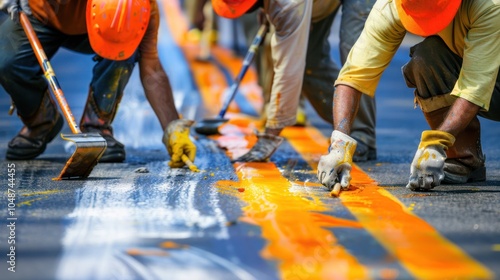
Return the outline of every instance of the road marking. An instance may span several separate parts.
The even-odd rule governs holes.
[[[236,163],[234,166],[240,182],[220,181],[217,186],[224,193],[236,196],[248,204],[241,209],[245,212],[241,220],[259,226],[262,231],[261,236],[268,241],[261,254],[265,258],[277,262],[281,279],[322,279],[334,277],[349,279],[368,279],[367,269],[363,266],[343,247],[338,244],[334,235],[326,227],[342,227],[361,228],[357,222],[338,218],[319,213],[328,209],[320,200],[312,195],[305,195],[291,189],[292,184],[285,178],[273,163]]]
[[[352,191],[341,192],[340,199],[344,205],[358,220],[365,230],[369,232],[411,273],[417,278],[440,278],[459,277],[492,278],[491,272],[466,254],[460,248],[443,237],[430,225],[410,212],[398,199],[382,188],[355,165],[353,171]],[[339,260],[351,262],[350,268],[358,268],[355,272],[338,267],[334,275],[353,276],[364,278],[368,276],[365,268],[343,248],[337,245],[336,249],[341,251],[328,265],[322,266],[318,259],[331,257],[329,249],[325,249],[326,255],[320,258],[311,256],[310,248],[305,248],[293,237],[300,237],[303,230],[298,226],[294,228],[298,220],[314,223],[309,216],[288,220],[281,210],[278,211],[272,207],[280,208],[287,207],[301,201],[289,192],[290,182],[283,178],[275,166],[271,164],[248,164],[235,166],[241,181],[235,193],[250,205],[244,208],[246,221],[256,223],[262,227],[263,235],[269,242],[264,253],[265,257],[281,260],[280,270],[285,279],[297,273],[307,277],[328,275],[331,263],[338,264]],[[286,128],[283,134],[315,171],[320,156],[326,152],[328,147],[327,138],[314,128]],[[179,40],[184,32],[178,25],[181,13],[177,1],[164,1],[171,27],[175,25],[178,33],[174,36]],[[321,236],[326,239],[318,240],[314,239],[312,244],[320,244],[318,248],[330,248],[335,239],[331,233],[321,228],[313,226],[313,231],[319,231]],[[220,93],[208,95],[203,93],[206,104],[219,104]],[[198,85],[206,85],[210,81],[205,77],[197,77]],[[292,217],[300,214],[309,215],[311,210],[302,211],[294,211]],[[302,250],[287,250],[285,245],[297,245]],[[281,233],[280,228],[291,228],[286,235]],[[228,192],[228,186],[219,189]],[[309,265],[305,265],[304,260],[310,261]],[[287,203],[282,203],[287,199],[293,199]],[[199,89],[204,93],[204,86]],[[313,199],[316,205],[319,200]],[[271,217],[272,221],[264,219]]]
[[[177,45],[182,49],[194,79],[199,88],[200,93],[208,115],[213,116],[218,114],[230,84],[239,71],[243,62],[242,58],[234,55],[231,51],[215,45],[211,47],[212,59],[216,59],[220,66],[226,69],[232,76],[230,81],[227,80],[222,70],[213,61],[201,62],[196,59],[200,49],[199,44],[187,41],[185,35],[188,31],[188,22],[177,0],[164,0],[162,4],[166,17],[166,21],[172,36]],[[250,106],[246,111],[260,112],[263,105],[262,91],[258,85],[256,70],[250,67],[240,85],[239,90],[242,95],[235,99],[242,108],[246,108]],[[228,109],[228,113],[239,111],[238,105],[233,101]]]
[[[442,236],[429,224],[406,209],[405,205],[382,187],[378,186],[376,182],[354,164],[352,174],[351,190],[342,192],[340,198],[342,202],[358,220],[362,226],[376,238],[390,253],[394,255],[405,268],[417,278],[424,279],[470,278],[479,279],[490,279],[494,277],[488,269],[470,257],[457,246]],[[301,128],[289,127],[282,132],[289,142],[316,171],[319,156],[326,153],[328,149],[328,139],[321,134],[317,129],[312,127]]]
[[[153,162],[146,165],[153,174],[160,174],[146,189],[136,188],[142,175],[126,169],[115,169],[118,179],[85,182],[84,186],[76,191],[76,207],[66,218],[67,226],[62,242],[63,248],[56,276],[60,279],[71,279],[75,277],[82,279],[123,279],[135,275],[137,267],[123,266],[118,255],[127,253],[126,249],[135,248],[140,244],[149,240],[160,239],[172,240],[207,237],[216,240],[225,240],[229,238],[224,212],[217,203],[218,194],[215,189],[205,190],[201,181],[204,175],[184,169],[169,169],[167,162]],[[196,201],[202,191],[207,201],[202,203]],[[176,271],[178,275],[168,274],[174,278],[183,278],[182,271]],[[193,261],[189,264],[194,268],[204,266]],[[75,276],[74,267],[79,267],[79,275]],[[149,270],[146,263],[141,269]],[[186,176],[191,176],[190,180],[182,180]],[[94,172],[106,172],[103,170],[94,170]],[[114,271],[120,267],[120,272]]]

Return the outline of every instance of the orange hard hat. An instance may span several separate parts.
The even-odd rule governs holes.
[[[407,31],[422,36],[428,36],[436,34],[444,29],[453,19],[461,3],[461,0],[395,0],[399,16],[403,25]]]
[[[106,59],[115,60],[123,60],[127,59],[135,52],[145,33],[149,22],[151,10],[149,0],[88,0],[86,14],[87,29],[90,43],[94,51],[100,56]]]
[[[227,18],[235,18],[239,17],[248,11],[258,0],[212,0],[212,5],[215,12],[220,16]]]

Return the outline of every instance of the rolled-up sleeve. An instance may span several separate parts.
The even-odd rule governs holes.
[[[360,36],[352,48],[348,56],[347,60],[340,73],[338,78],[335,82],[335,86],[340,85],[347,85],[358,90],[363,93],[373,97],[383,72],[389,64],[404,38],[406,31],[398,18],[396,9],[392,1],[380,0],[375,4],[368,17],[363,30]]]

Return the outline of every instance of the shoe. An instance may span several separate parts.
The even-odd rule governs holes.
[[[33,116],[26,118],[19,116],[25,125],[18,134],[8,143],[8,147],[6,153],[6,159],[13,160],[29,160],[35,158],[44,152],[48,143],[54,139],[62,129],[64,122],[55,104],[46,91],[40,106]]]
[[[357,142],[357,146],[355,152],[353,156],[353,162],[363,162],[377,159],[377,154],[376,149],[368,147],[367,145],[362,142],[358,140],[356,140]]]
[[[484,165],[477,167],[473,169],[461,163],[455,159],[446,159],[444,166],[444,172],[445,176],[442,183],[449,184],[463,184],[469,182],[480,182],[486,180],[486,169]]]
[[[86,105],[80,123],[81,130],[85,133],[98,133],[106,140],[107,146],[99,161],[101,163],[116,163],[123,162],[126,157],[125,148],[123,144],[116,140],[113,136],[113,130],[111,126],[111,123],[116,113],[119,101],[116,102],[111,112],[107,113],[100,110],[95,101],[92,89],[90,89]]]
[[[109,135],[102,135],[105,140],[106,140],[107,146],[107,147],[100,159],[99,162],[104,163],[117,163],[122,162],[125,160],[126,156],[124,145],[115,139],[113,136]]]
[[[107,146],[104,152],[99,161],[99,163],[119,163],[124,161],[126,157],[125,147],[122,143],[118,141],[111,135],[99,130],[98,128],[86,126],[84,130],[85,133],[97,133],[101,135],[106,141]]]
[[[62,118],[59,114],[52,128],[46,133],[41,135],[38,135],[33,138],[26,136],[24,132],[30,129],[24,126],[20,133],[13,138],[8,144],[6,155],[6,159],[13,160],[28,160],[33,159],[43,153],[46,149],[47,144],[49,143],[58,135],[62,128],[64,123]]]

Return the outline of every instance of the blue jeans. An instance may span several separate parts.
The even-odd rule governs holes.
[[[48,85],[34,53],[21,25],[7,19],[0,24],[0,84],[11,97],[16,106],[19,116],[28,117],[34,114],[40,106],[43,95],[48,90]],[[113,61],[101,58],[95,59],[96,63],[93,69],[93,76],[90,85],[94,93],[94,97],[99,108],[105,112],[110,112],[116,108],[138,58],[138,51],[130,58],[123,61]],[[51,59],[61,46],[76,52],[86,54],[94,54],[89,41],[87,34],[79,35],[66,35],[42,23],[30,15],[30,20],[48,58]]]

